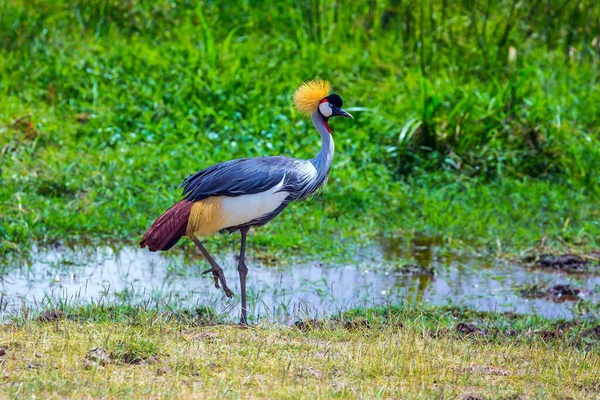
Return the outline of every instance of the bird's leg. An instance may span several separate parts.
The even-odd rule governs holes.
[[[214,279],[216,288],[219,289],[219,280],[221,283],[221,285],[227,297],[230,298],[233,296],[233,292],[228,288],[224,274],[222,269],[216,262],[199,240],[193,235],[188,235],[195,245],[199,248],[203,255],[210,264],[212,268],[203,272],[204,275],[212,271]]]
[[[245,228],[241,230],[241,246],[239,259],[238,266],[238,270],[240,279],[241,299],[241,308],[242,314],[240,324],[245,326],[248,325],[247,320],[247,314],[246,291],[246,278],[248,269],[245,263],[245,255],[246,239],[249,228]]]

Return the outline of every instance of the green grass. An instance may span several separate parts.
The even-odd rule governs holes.
[[[394,309],[331,321],[311,321],[292,327],[263,324],[247,329],[224,325],[213,325],[186,315],[134,309],[113,313],[104,309],[94,317],[94,312],[70,310],[64,318],[43,322],[33,319],[20,319],[0,327],[0,344],[6,351],[2,357],[3,393],[9,397],[43,396],[136,398],[141,397],[204,397],[249,398],[388,397],[415,398],[477,396],[488,398],[591,398],[598,390],[600,331],[591,323],[562,324],[535,317],[478,313],[457,309],[420,309],[409,307]]]
[[[600,181],[596,172],[600,167],[600,88],[598,82],[598,47],[592,43],[600,11],[596,2],[582,1],[575,5],[549,2],[543,12],[532,12],[528,2],[429,3],[418,8],[402,1],[354,2],[350,5],[302,2],[259,8],[242,1],[219,6],[213,3],[67,0],[26,2],[15,0],[0,4],[0,252],[24,255],[34,243],[46,245],[59,241],[119,240],[135,243],[152,220],[179,197],[176,187],[185,176],[216,162],[236,157],[278,154],[308,158],[317,153],[318,138],[307,120],[294,111],[289,97],[300,82],[313,77],[329,78],[357,118],[332,122],[337,151],[329,186],[316,202],[293,207],[252,239],[265,251],[326,257],[338,255],[346,244],[372,240],[385,233],[408,236],[418,233],[442,238],[445,244],[516,253],[541,242],[584,250],[598,245]],[[507,60],[510,45],[518,51],[516,60]]]

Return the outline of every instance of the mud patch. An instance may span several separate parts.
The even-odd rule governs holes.
[[[558,284],[551,287],[548,293],[556,300],[562,299],[576,301],[581,290],[573,287],[570,285],[562,285]]]
[[[42,312],[38,318],[38,321],[43,322],[50,322],[65,318],[65,314],[63,311],[56,309],[52,309],[54,310],[47,310]]]
[[[458,336],[499,340],[514,338],[538,338],[545,341],[562,340],[568,339],[568,341],[576,344],[586,346],[600,341],[600,326],[596,323],[590,326],[586,321],[564,321],[556,320],[540,325],[535,329],[523,323],[523,317],[510,326],[506,326],[506,320],[501,318],[496,320],[493,314],[482,313],[478,316],[472,316],[457,323],[453,329],[442,327],[423,331],[423,336],[430,338],[457,337]]]
[[[543,331],[539,331],[535,332],[535,336],[539,337],[546,342],[558,339],[560,339],[564,336],[564,332],[560,330],[541,330]]]
[[[572,254],[555,255],[551,254],[544,254],[525,257],[524,261],[532,265],[533,267],[538,268],[571,273],[576,273],[589,272],[590,268],[594,266],[598,266],[600,255],[595,252],[587,256],[583,256]]]
[[[600,325],[599,325],[595,327],[584,331],[583,334],[583,336],[597,340],[600,340]]]
[[[456,331],[464,335],[485,336],[489,334],[484,330],[480,328],[479,328],[474,325],[469,323],[461,322],[456,327]]]
[[[567,301],[576,301],[580,300],[579,294],[582,294],[582,290],[574,287],[568,284],[557,284],[548,288],[544,285],[534,284],[527,286],[522,286],[517,288],[519,295],[524,298],[531,299],[540,299],[544,298],[554,302],[561,303]]]

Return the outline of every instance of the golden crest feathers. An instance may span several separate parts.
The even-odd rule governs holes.
[[[323,80],[309,80],[300,85],[296,91],[294,92],[293,99],[296,109],[300,112],[305,113],[312,113],[317,109],[321,100],[328,96],[330,89],[330,82]]]

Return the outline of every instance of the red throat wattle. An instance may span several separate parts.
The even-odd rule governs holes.
[[[329,121],[325,120],[323,121],[324,125],[329,133],[332,134],[332,132],[328,124],[328,122]]]

